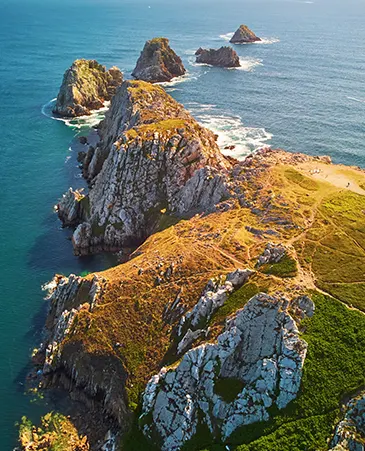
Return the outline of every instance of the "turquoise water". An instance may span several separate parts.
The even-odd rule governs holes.
[[[236,144],[235,155],[240,156],[264,143],[310,154],[330,154],[336,162],[365,166],[364,132],[365,128],[365,62],[364,53],[365,31],[365,3],[361,0],[278,1],[273,0],[237,1],[188,0],[181,2],[143,0],[130,2],[119,0],[0,0],[0,128],[1,132],[0,175],[1,186],[0,209],[0,451],[11,450],[16,441],[15,423],[24,413],[34,418],[51,407],[40,403],[31,403],[31,398],[23,394],[22,383],[31,350],[37,343],[45,311],[40,286],[56,272],[63,273],[90,271],[108,267],[113,262],[105,256],[83,259],[73,257],[68,231],[61,230],[52,206],[69,186],[82,186],[76,166],[74,137],[79,131],[42,115],[42,107],[55,97],[64,71],[76,57],[95,58],[109,66],[116,64],[129,76],[145,40],[158,35],[169,36],[172,45],[183,59],[190,73],[182,81],[165,87],[175,98],[183,103],[203,122],[219,132],[221,145]],[[241,22],[249,24],[257,34],[266,38],[263,44],[237,47],[244,70],[225,70],[193,65],[193,52],[200,46],[216,47],[227,43],[227,37]]]

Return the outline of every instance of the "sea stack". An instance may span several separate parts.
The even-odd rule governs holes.
[[[123,79],[123,74],[117,67],[113,67],[107,71],[105,67],[94,60],[79,59],[75,61],[69,69],[65,72],[53,113],[63,117],[76,117],[91,114],[91,110],[99,109],[103,107],[105,101],[109,101],[114,95],[118,86],[122,85]]]
[[[147,81],[152,83],[161,82],[166,82],[170,81],[174,78],[185,74],[186,70],[180,57],[173,51],[169,45],[169,40],[166,38],[154,38],[154,39],[147,41],[132,73],[132,76],[139,80]]]
[[[256,34],[247,27],[247,26],[242,24],[237,30],[231,39],[230,42],[236,44],[251,43],[259,41],[261,41],[261,39],[255,35]]]
[[[233,67],[240,67],[240,61],[236,51],[231,48],[226,46],[218,49],[205,49],[199,48],[195,54],[197,56],[196,61],[197,63],[208,64],[213,66],[230,68]]]

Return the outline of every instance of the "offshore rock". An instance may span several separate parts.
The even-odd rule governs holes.
[[[81,209],[83,207],[81,202],[85,197],[81,190],[74,190],[70,188],[63,196],[59,203],[57,204],[56,209],[58,215],[64,226],[72,226],[78,223],[78,218],[82,215]]]
[[[250,43],[261,41],[261,39],[255,35],[255,33],[250,30],[247,26],[242,24],[237,30],[234,34],[230,41],[230,42],[235,44]]]
[[[162,88],[143,82],[124,82],[114,98],[109,112],[100,127],[101,143],[95,150],[90,150],[84,159],[83,168],[91,178],[96,172],[89,194],[82,200],[83,208],[79,210],[78,226],[73,237],[74,250],[77,255],[97,252],[102,250],[117,251],[127,244],[139,244],[155,231],[163,215],[173,215],[179,217],[190,216],[198,212],[214,211],[216,204],[230,196],[227,174],[232,165],[220,152],[213,133],[199,125],[184,108],[169,96]],[[74,219],[75,204],[73,195],[69,192],[62,205],[62,217]]]
[[[160,437],[163,451],[180,450],[184,443],[195,435],[199,421],[203,421],[214,435],[220,434],[224,440],[228,438],[238,427],[260,421],[267,421],[269,417],[268,408],[275,404],[281,410],[296,397],[299,390],[303,366],[307,350],[307,343],[300,338],[297,325],[289,313],[290,302],[284,298],[274,297],[261,293],[252,298],[246,305],[227,321],[225,329],[216,342],[203,344],[188,351],[176,365],[162,370],[150,379],[143,396],[143,407],[140,421],[144,434],[151,439],[156,436]],[[228,401],[216,392],[216,385],[218,381],[229,383],[232,378],[242,382],[242,389],[233,401]]]
[[[229,67],[240,67],[240,62],[239,57],[235,51],[230,47],[225,46],[218,49],[204,49],[200,48],[196,53],[196,62],[199,63],[206,64],[214,66],[231,68]]]
[[[81,59],[75,61],[69,69],[65,72],[63,80],[53,112],[53,113],[63,117],[74,117],[86,115],[90,115],[92,110],[103,108],[105,102],[111,100],[115,93],[118,86],[122,85],[123,79],[123,75],[118,68],[113,67],[107,71],[105,66],[100,65],[96,60],[89,60]]]
[[[180,57],[173,51],[169,45],[169,40],[165,38],[155,38],[146,42],[146,43],[137,62],[137,65],[131,75],[137,79],[147,81],[152,83],[161,82],[166,82],[170,81],[175,77],[181,76],[185,74],[186,70]]]

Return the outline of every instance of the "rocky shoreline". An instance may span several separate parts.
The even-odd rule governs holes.
[[[276,430],[295,423],[310,446],[330,442],[336,451],[363,445],[363,397],[354,398],[341,416],[339,406],[344,394],[360,387],[363,382],[346,357],[353,354],[361,363],[364,319],[353,307],[365,258],[358,245],[363,239],[359,216],[365,209],[365,175],[360,169],[333,165],[328,157],[315,157],[264,148],[240,161],[221,154],[216,135],[201,125],[161,87],[142,80],[124,81],[114,68],[110,108],[98,129],[100,141],[79,157],[88,191],[68,190],[56,207],[63,226],[75,228],[72,240],[75,255],[88,255],[104,251],[117,252],[134,245],[137,249],[124,264],[87,277],[56,275],[48,287],[49,309],[43,342],[33,357],[40,374],[42,387],[63,386],[72,398],[82,402],[101,423],[100,433],[83,438],[88,431],[84,424],[77,431],[67,418],[49,417],[42,433],[24,423],[22,449],[42,449],[45,440],[54,440],[48,426],[60,422],[65,426],[66,445],[61,450],[109,450],[118,445],[128,451],[128,431],[143,449],[177,450],[237,446],[244,451],[269,449],[259,440],[280,444],[281,436],[275,437]],[[156,83],[185,71],[165,39],[148,40],[133,75]],[[73,98],[73,115],[100,99],[99,90],[92,101],[78,103]],[[252,433],[252,425],[268,427],[264,435]],[[82,65],[109,75],[97,65],[83,60]],[[341,375],[337,375],[338,353],[343,347]],[[299,440],[292,430],[293,449],[300,449]],[[352,271],[341,276],[338,269],[348,265]],[[340,347],[329,340],[341,333]],[[343,280],[348,290],[336,286],[336,280]],[[355,262],[343,255],[343,247]],[[246,431],[251,431],[250,442],[246,441]],[[330,355],[322,370],[320,362]],[[302,421],[314,422],[306,429]],[[161,56],[166,50],[170,57],[166,60]],[[232,48],[228,56],[236,58]],[[344,337],[352,337],[348,346]],[[339,382],[347,371],[347,379]]]

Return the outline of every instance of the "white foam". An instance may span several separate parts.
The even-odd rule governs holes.
[[[109,101],[104,103],[104,107],[100,109],[96,110],[92,110],[90,115],[85,116],[81,116],[74,118],[65,118],[54,116],[52,112],[53,107],[56,101],[56,97],[43,106],[41,110],[42,114],[50,119],[59,121],[63,122],[68,126],[74,129],[80,130],[82,128],[90,128],[100,123],[104,119],[106,111],[108,111],[110,105]]]
[[[207,114],[208,111],[214,113],[215,105],[198,104],[192,102],[185,105],[189,110],[197,119],[200,123],[218,135],[217,143],[224,154],[233,156],[239,159],[263,147],[269,147],[268,142],[272,139],[273,135],[268,132],[263,128],[246,127],[239,116],[232,116],[224,114]],[[226,148],[234,146],[233,149]]]
[[[253,71],[255,67],[259,66],[263,66],[263,61],[260,59],[251,58],[247,57],[243,58],[241,56],[240,61],[240,67],[221,68],[221,69],[232,70],[240,70],[244,71],[249,72]],[[206,63],[198,63],[191,58],[189,58],[189,62],[192,66],[196,67],[200,66],[215,67],[211,65]]]
[[[347,96],[347,99],[361,103],[365,103],[365,100],[356,98],[355,97],[351,97]]]
[[[158,85],[165,87],[169,87],[177,85],[184,82],[189,82],[197,79],[201,75],[195,76],[194,76],[190,73],[188,72],[182,76],[176,77],[169,82],[165,82],[155,83]]]
[[[261,41],[257,41],[250,43],[242,43],[237,45],[254,45],[252,44],[259,45],[267,45],[274,44],[280,42],[280,39],[276,37],[263,37],[262,36]],[[222,39],[226,41],[230,41],[234,34],[233,32],[232,32],[224,34],[218,36],[220,37],[218,38]]]

